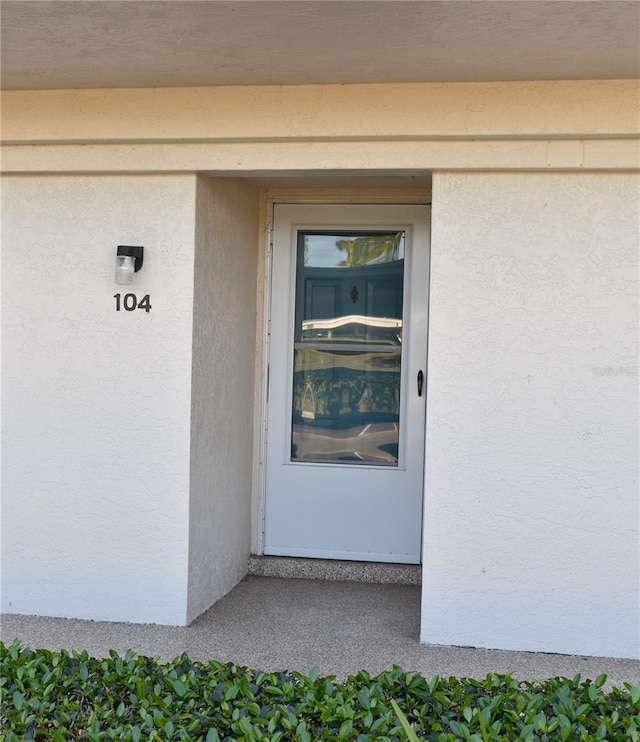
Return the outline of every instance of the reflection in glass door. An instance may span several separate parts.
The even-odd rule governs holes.
[[[397,466],[399,449],[405,235],[403,231],[386,232],[316,231],[299,230],[297,236],[295,337],[294,347],[291,461]]]

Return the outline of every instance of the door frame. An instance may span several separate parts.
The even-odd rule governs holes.
[[[256,349],[257,353],[256,362],[254,437],[251,553],[264,555],[264,536],[266,481],[266,463],[268,396],[270,357],[270,317],[272,293],[272,271],[274,208],[276,204],[345,205],[418,205],[431,206],[431,188],[399,189],[350,189],[278,188],[263,190],[261,194],[260,213],[261,232],[260,237],[260,273],[258,277],[258,290],[263,300],[258,302]],[[427,383],[428,363],[425,367],[425,384]],[[423,481],[422,503],[424,512],[424,485]],[[426,445],[426,425],[425,421],[424,443]],[[428,353],[428,329],[427,325],[427,357]]]

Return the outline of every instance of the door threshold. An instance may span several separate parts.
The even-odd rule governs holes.
[[[342,581],[380,584],[421,585],[422,565],[397,564],[374,562],[362,562],[327,559],[315,559],[290,557],[250,555],[248,565],[248,574],[255,576]]]

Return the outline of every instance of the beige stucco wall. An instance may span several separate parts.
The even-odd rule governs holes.
[[[191,621],[234,586],[246,573],[250,548],[251,516],[256,304],[256,281],[258,257],[258,192],[245,182],[228,179],[222,180],[199,177],[197,182],[193,321],[193,346],[191,442],[189,519],[189,581],[187,619]]]
[[[433,186],[431,292],[430,301],[422,624],[421,637],[424,642],[496,648],[640,658],[640,595],[638,351],[640,212],[640,177],[628,174],[435,174]]]
[[[249,174],[296,172],[316,173],[362,171],[372,174],[447,169],[620,169],[640,167],[638,102],[640,89],[637,81],[589,81],[262,87],[134,90],[23,91],[3,93],[2,166],[6,172],[78,171],[121,172],[177,171]]]
[[[588,138],[638,134],[638,81],[621,80],[617,81],[541,81],[523,82],[276,86],[246,87],[35,91],[8,91],[3,94],[2,139],[12,143],[58,142],[217,141],[366,138],[466,138],[476,136],[511,138],[578,136]]]

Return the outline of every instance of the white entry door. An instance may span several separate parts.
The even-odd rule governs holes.
[[[281,205],[275,206],[270,317],[270,344],[264,509],[264,554],[406,563],[421,562],[422,506],[425,420],[429,243],[429,207],[410,205]]]

